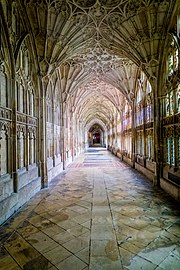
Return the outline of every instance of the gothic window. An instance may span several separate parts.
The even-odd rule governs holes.
[[[50,92],[48,96],[47,97],[46,102],[47,106],[46,104],[47,108],[47,122],[52,122],[52,98],[50,94]]]
[[[168,74],[171,75],[178,69],[178,60],[179,62],[178,57],[179,57],[178,54],[178,50],[175,44],[174,40],[173,40],[170,47],[168,59]]]
[[[168,60],[168,70],[170,76],[173,72],[173,54],[170,54]]]
[[[24,85],[23,87],[22,82],[19,86],[19,110],[20,112],[24,112]]]
[[[174,137],[172,137],[171,140],[171,164],[174,165],[175,165],[175,152],[174,141]]]
[[[152,137],[149,133],[147,140],[147,154],[149,160],[151,158],[152,146]]]
[[[142,89],[139,87],[141,86],[139,86],[137,94],[137,103],[139,103],[141,101],[142,97]]]
[[[170,108],[169,103],[169,96],[167,93],[165,100],[165,116],[169,116],[169,112]]]
[[[28,61],[29,57],[27,49],[24,53],[24,70],[26,77],[29,75],[29,59]]]
[[[3,70],[1,71],[0,72],[0,105],[4,107],[8,107],[8,101],[7,86],[7,79],[6,75]]]
[[[31,132],[30,131],[29,138],[29,164],[31,164],[35,163],[35,138],[33,133]]]
[[[60,114],[59,99],[58,90],[57,87],[55,91],[54,104],[54,123],[58,125],[60,125]]]
[[[174,100],[173,91],[171,91],[169,98],[169,107],[170,115],[173,115],[174,111]]]
[[[151,120],[151,113],[152,115],[151,108],[151,104],[148,104],[146,108],[146,122],[150,122]]]
[[[141,148],[141,138],[139,133],[138,132],[137,141],[137,154],[140,154]]]
[[[141,138],[141,155],[144,155],[144,137],[142,133]]]
[[[174,137],[169,135],[167,138],[167,151],[166,149],[167,153],[167,162],[169,165],[173,165],[174,167],[175,163],[175,141]]]
[[[140,117],[140,124],[143,124],[143,119],[144,121],[143,117],[144,119],[143,114],[143,108],[141,106]]]
[[[19,132],[17,140],[18,152],[18,168],[23,168],[25,165],[25,143],[24,134],[21,130],[21,132]]]
[[[180,84],[179,84],[176,91],[176,109],[177,113],[180,113]]]
[[[152,92],[152,88],[150,83],[151,82],[147,81],[147,86],[146,90],[147,94],[151,93]]]
[[[8,171],[8,163],[7,165],[8,159],[7,155],[8,151],[8,146],[7,137],[4,130],[1,131],[0,148],[0,175],[3,175],[7,173]]]
[[[169,136],[167,139],[167,162],[170,166],[171,160],[171,141]]]
[[[35,108],[34,99],[34,95],[33,91],[29,91],[28,93],[29,105],[29,115],[34,116],[35,116]]]

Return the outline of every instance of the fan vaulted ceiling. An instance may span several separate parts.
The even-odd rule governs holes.
[[[160,0],[25,0],[24,7],[27,13],[35,39],[35,43],[37,51],[39,66],[42,76],[49,76],[58,70],[61,81],[61,90],[66,98],[69,96],[73,97],[73,106],[78,107],[79,112],[79,116],[82,115],[86,121],[94,117],[103,121],[109,118],[109,114],[113,108],[120,109],[123,101],[122,96],[124,96],[130,101],[134,96],[135,83],[139,68],[141,68],[150,80],[157,77],[157,67],[160,61],[160,51],[163,47],[163,41],[171,28],[172,16],[178,5],[178,1],[170,0],[158,1]]]

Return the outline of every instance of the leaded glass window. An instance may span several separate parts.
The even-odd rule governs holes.
[[[170,166],[171,160],[171,141],[169,136],[167,139],[167,162]]]

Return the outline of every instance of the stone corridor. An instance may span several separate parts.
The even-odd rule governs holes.
[[[5,224],[1,227],[0,234],[1,243],[0,264],[0,270],[16,270],[20,269],[29,270],[53,270],[57,269],[64,270],[128,270],[154,270],[174,270],[179,269],[180,261],[180,232],[178,203],[161,190],[153,187],[151,182],[107,151],[102,148],[90,148],[88,152],[79,156],[74,162],[68,166],[67,170],[52,180],[48,188],[42,190]]]

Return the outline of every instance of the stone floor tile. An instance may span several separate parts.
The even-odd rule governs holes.
[[[59,269],[54,266],[51,266],[47,269],[50,270],[56,270]]]
[[[44,257],[39,254],[39,252],[26,242],[21,236],[16,233],[15,233],[4,243],[5,248],[8,252],[19,265],[20,266],[24,269],[26,270],[30,270],[29,266],[31,265],[33,270],[33,267],[35,270],[35,265],[39,265],[40,260],[42,266],[43,264],[45,269],[48,265],[48,262]],[[43,269],[43,268],[38,267],[41,269],[39,270]]]
[[[83,262],[83,261],[76,257],[76,256],[73,255],[67,258],[63,261],[56,265],[56,267],[60,270],[81,270],[85,268],[86,266],[87,268],[87,264]]]
[[[88,152],[78,157],[63,174],[59,175],[50,182],[48,189],[42,190],[37,194],[17,213],[0,228],[0,242],[5,251],[0,252],[0,269],[7,270],[17,270],[24,267],[24,270],[53,270],[57,269],[64,270],[101,270],[120,270],[123,266],[123,270],[149,270],[153,269],[160,270],[179,270],[180,261],[180,222],[178,204],[160,189],[154,188],[150,182],[139,173],[113,156],[108,152],[99,150],[95,152]],[[107,162],[112,166],[102,167],[103,162]]]
[[[87,221],[81,224],[83,226],[88,229],[92,228],[91,227],[91,220]]]
[[[44,256],[40,256],[36,258],[34,258],[30,261],[29,261],[23,266],[23,270],[48,270],[53,267],[52,266],[52,265]]]
[[[61,246],[57,246],[57,247],[47,252],[43,252],[43,256],[49,260],[52,264],[56,265],[60,262],[67,258],[68,257],[72,255],[72,253],[71,253],[65,249],[65,248]]]
[[[86,248],[85,248],[82,250],[76,253],[75,255],[83,261],[88,264],[89,264],[90,257],[89,250],[89,246]]]
[[[119,256],[118,248],[117,243],[116,241],[112,240],[92,240],[91,243],[91,256],[96,257],[103,256],[108,258],[112,260],[118,260]]]
[[[63,233],[61,233],[53,236],[52,238],[57,242],[60,244],[63,244],[73,239],[75,239],[75,236],[70,233],[71,232],[66,231]]]
[[[164,261],[159,264],[159,268],[160,267],[163,269],[178,270],[179,270],[180,266],[180,257],[173,253],[172,253],[164,259]]]
[[[17,270],[21,269],[11,256],[10,256],[4,248],[2,248],[0,254],[0,269],[3,270]]]
[[[85,222],[90,220],[91,218],[91,213],[89,214],[85,214],[75,215],[77,216],[73,218],[72,221],[74,221],[78,223],[78,224],[82,224],[85,223]]]
[[[132,270],[155,270],[157,267],[158,266],[154,264],[149,261],[142,258],[138,256],[137,256],[133,257],[133,258],[130,263],[131,264],[127,266],[127,269]]]
[[[59,211],[61,212],[56,212],[55,211],[54,216],[52,216],[49,220],[54,223],[57,224],[61,222],[65,221],[69,219],[69,215],[64,211]]]
[[[77,224],[76,226],[69,229],[67,231],[73,235],[77,237],[78,236],[82,235],[82,234],[90,232],[88,231],[90,230],[81,225]]]
[[[42,232],[46,234],[50,237],[54,237],[52,236],[59,234],[59,233],[63,233],[66,231],[59,226],[55,224],[51,223],[51,226],[50,226],[46,228],[41,229]]]
[[[91,239],[94,240],[98,240],[96,239],[101,240],[107,239],[111,240],[116,238],[115,237],[114,231],[112,227],[113,226],[107,225],[102,224],[100,225],[93,225],[91,231]]]
[[[34,233],[36,233],[40,231],[34,226],[26,220],[17,228],[17,231],[22,237],[26,238],[33,234]]]
[[[89,236],[85,235],[84,236],[80,236],[73,239],[63,244],[63,246],[74,254],[75,254],[83,249],[88,247],[89,245],[89,240],[90,242]]]
[[[77,222],[70,220],[65,220],[67,221],[62,221],[57,223],[61,228],[66,229],[64,230],[71,229],[73,227],[77,226],[78,225]]]
[[[128,266],[135,255],[131,252],[127,250],[120,247],[119,249],[120,255],[120,256],[122,263],[123,267]]]
[[[69,207],[69,209],[74,211],[80,214],[86,213],[87,212],[87,208],[79,205],[74,205],[76,206]]]
[[[48,237],[48,236],[41,232],[37,232],[39,233],[35,233],[31,235],[27,238],[27,241],[36,249],[40,252],[42,253],[47,252],[57,247],[59,245],[54,241],[52,241],[54,240]]]
[[[135,245],[131,242],[126,242],[125,240],[125,243],[119,244],[120,248],[121,246],[122,248],[127,250],[134,254],[138,254],[142,249],[142,248]]]
[[[167,231],[171,233],[172,234],[177,235],[175,236],[179,236],[180,232],[180,220],[179,222],[172,225]]]
[[[104,256],[100,256],[98,257],[91,257],[90,259],[90,263],[89,270],[123,270],[122,265],[120,260],[113,261],[108,258]]]
[[[138,253],[138,257],[139,256],[157,265],[160,265],[161,262],[165,260],[165,259],[170,253],[170,252],[174,250],[175,246],[171,246],[167,247],[161,247],[151,250],[148,249],[148,247],[142,251]]]

